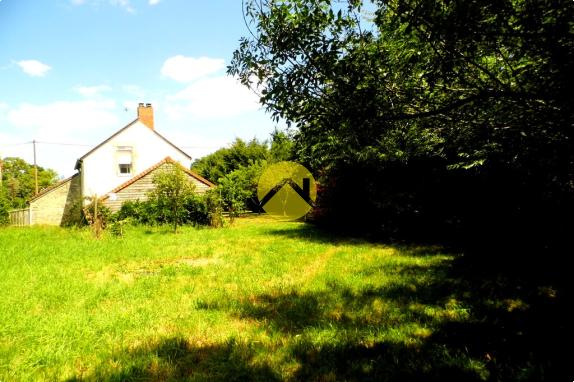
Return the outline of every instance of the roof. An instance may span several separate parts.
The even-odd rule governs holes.
[[[85,154],[76,161],[75,170],[79,170],[81,161],[91,154],[103,145],[139,121],[139,119],[137,118],[131,122],[100,143]],[[190,159],[193,159],[190,155],[186,153],[159,133],[154,129],[149,129],[154,133],[160,138],[177,150],[181,153],[186,156]]]
[[[69,177],[46,188],[42,189],[39,193],[29,200],[29,202],[32,202],[36,200],[50,192],[62,186],[73,179],[75,177],[79,175],[79,173],[77,173]]]
[[[106,194],[102,199],[103,200],[107,199],[110,193],[115,193],[119,192],[149,174],[163,165],[168,163],[173,164],[178,166],[187,174],[205,184],[213,188],[215,185],[206,179],[202,177],[196,173],[184,167],[178,162],[174,160],[169,156],[142,172],[132,178],[126,182],[120,185]]]

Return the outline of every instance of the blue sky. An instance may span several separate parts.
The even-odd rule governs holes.
[[[242,17],[240,0],[215,0],[209,1],[173,0],[0,0],[0,156],[20,156],[32,162],[32,145],[23,143],[34,139],[40,142],[37,146],[39,165],[56,169],[61,176],[71,176],[76,158],[135,118],[137,102],[148,102],[154,105],[156,129],[196,158],[228,144],[237,137],[267,139],[275,125],[257,102],[257,97],[224,73],[240,37],[248,33]]]

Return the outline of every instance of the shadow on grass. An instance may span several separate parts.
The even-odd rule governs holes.
[[[231,316],[259,323],[272,338],[280,339],[281,349],[271,349],[269,345],[241,343],[231,340],[226,343],[208,346],[194,346],[179,338],[166,339],[156,346],[137,349],[120,356],[118,363],[129,366],[115,374],[108,374],[114,360],[102,365],[89,380],[256,380],[339,381],[549,381],[572,380],[572,370],[567,369],[569,353],[560,350],[572,345],[567,294],[544,279],[522,278],[520,273],[499,272],[491,265],[476,262],[477,258],[461,256],[453,260],[435,261],[426,265],[416,262],[356,268],[357,276],[375,280],[378,274],[392,274],[394,278],[386,283],[364,283],[359,290],[346,284],[334,275],[323,290],[290,290],[271,292],[240,301],[218,301],[203,308],[221,311]],[[270,230],[270,234],[329,243],[365,243],[360,240],[336,237],[307,226],[292,229]],[[406,256],[421,257],[438,255],[442,252],[439,247],[428,248],[402,246],[397,248]],[[271,364],[270,353],[279,350],[298,367],[286,373],[283,365]]]
[[[571,289],[565,280],[563,262],[551,261],[562,256],[530,252],[521,247],[497,249],[481,246],[465,256],[456,256],[454,260],[438,263],[430,267],[422,265],[394,266],[393,271],[404,276],[406,281],[390,287],[368,288],[359,292],[353,292],[341,285],[332,282],[329,292],[309,294],[292,293],[275,296],[262,296],[253,304],[244,305],[242,314],[268,322],[273,329],[299,334],[306,328],[334,327],[345,333],[365,330],[393,330],[393,326],[413,321],[432,328],[432,334],[424,338],[419,345],[403,345],[381,341],[362,346],[363,339],[344,341],[337,346],[323,346],[313,352],[293,350],[302,366],[297,379],[321,379],[326,375],[338,380],[474,380],[507,381],[572,380],[574,371],[568,366],[570,362],[564,348],[571,346],[573,337],[571,327],[572,315],[569,308]],[[273,230],[271,234],[285,237],[332,243],[373,243],[370,239],[335,236],[310,225],[288,230]],[[435,256],[446,251],[439,246],[427,247],[402,245],[394,245],[403,255],[419,257]],[[379,321],[367,312],[379,300],[390,301],[401,313],[393,320],[390,313]],[[386,265],[357,269],[357,273],[369,277],[390,271]],[[343,301],[341,311],[348,312],[336,319],[325,315],[333,301]],[[440,320],[421,314],[425,308],[449,307]],[[349,312],[363,312],[352,317]]]
[[[304,240],[312,242],[323,243],[330,243],[328,244],[344,242],[350,240],[360,241],[361,239],[339,236],[315,227],[309,224],[302,224],[288,228],[280,228],[270,227],[265,233],[266,235],[280,237],[286,239]]]
[[[367,244],[378,245],[387,245],[392,246],[404,254],[425,257],[447,252],[457,252],[455,248],[450,248],[443,245],[435,245],[435,243],[428,243],[424,242],[418,243],[406,243],[403,241],[384,240],[379,237],[368,234],[361,235],[342,232],[335,232],[310,224],[304,224],[302,223],[289,228],[281,228],[269,227],[265,233],[270,236],[279,237],[286,239],[299,240],[304,240],[310,242],[324,244],[363,245]]]
[[[83,376],[77,376],[68,380],[68,382],[88,380],[99,381],[175,381],[183,380],[206,381],[280,381],[279,377],[269,366],[254,364],[253,359],[255,350],[251,345],[243,344],[230,340],[223,344],[204,346],[195,346],[180,338],[168,338],[162,340],[159,344],[152,346],[143,346],[125,354],[120,354],[117,359],[113,359],[97,368],[93,375]],[[114,364],[124,365],[122,370],[114,372]]]
[[[356,292],[332,282],[328,292],[299,293],[293,292],[271,296],[264,295],[243,305],[240,317],[255,319],[266,324],[271,333],[280,332],[291,338],[290,352],[301,366],[294,376],[293,380],[372,380],[395,381],[538,381],[571,380],[572,372],[566,368],[569,363],[567,354],[561,350],[570,345],[569,319],[564,304],[557,301],[551,290],[535,289],[501,283],[495,280],[483,280],[480,286],[466,279],[452,277],[453,270],[445,274],[439,269],[435,269],[439,277],[429,282],[429,278],[411,278],[408,283],[389,287],[371,288]],[[336,334],[327,344],[317,342],[309,333],[323,330],[333,334],[333,328]],[[402,332],[400,340],[370,340],[372,333]],[[392,304],[391,310],[377,310],[377,302]],[[413,275],[421,267],[403,268],[405,274]],[[410,324],[416,324],[422,331],[405,329]],[[427,313],[428,308],[438,313]]]

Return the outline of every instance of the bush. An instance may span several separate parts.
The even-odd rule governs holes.
[[[83,222],[91,227],[96,237],[99,238],[102,232],[107,226],[111,219],[111,213],[110,209],[106,207],[98,200],[97,203],[97,211],[96,208],[96,201],[94,197],[85,198],[91,202],[83,208],[82,211]]]
[[[87,222],[84,215],[83,208],[83,200],[78,200],[69,205],[64,212],[61,225],[63,227],[79,227],[86,226]]]
[[[117,220],[113,220],[109,227],[112,234],[117,237],[123,237],[124,235],[124,226],[130,222],[130,218],[125,218],[127,219]]]
[[[149,225],[155,225],[164,223],[159,212],[152,201],[141,201],[137,200],[135,201],[127,201],[123,203],[119,211],[114,214],[113,219],[116,222],[130,219],[134,224]]]
[[[221,202],[223,207],[229,214],[232,220],[248,210],[248,208],[257,209],[258,205],[255,203],[257,190],[257,184],[266,162],[253,163],[248,166],[240,168],[227,174],[223,177],[219,179],[218,191],[221,197]]]
[[[195,225],[210,225],[210,213],[208,205],[204,196],[195,194],[188,198],[187,199],[184,205],[184,207],[187,212],[184,223]]]
[[[205,195],[195,194],[190,195],[185,199],[181,213],[181,223],[199,226],[203,226],[222,227],[222,206],[218,193],[210,190]],[[154,225],[173,224],[166,216],[164,212],[164,206],[159,205],[154,199],[143,201],[128,201],[123,204],[118,212],[113,215],[113,222],[119,222],[129,220],[132,224],[149,225]]]
[[[218,190],[216,189],[211,189],[204,195],[204,199],[206,204],[209,215],[209,224],[211,227],[218,228],[222,227],[224,225],[223,214],[223,202]]]
[[[10,204],[8,200],[4,195],[2,191],[0,191],[0,226],[9,224],[9,216]]]
[[[195,184],[189,182],[187,176],[179,166],[172,166],[172,168],[164,170],[156,174],[153,178],[153,183],[155,187],[148,195],[150,202],[156,205],[156,210],[166,222],[172,225],[175,233],[177,231],[177,227],[184,223],[188,214],[185,208],[186,201],[194,197]]]

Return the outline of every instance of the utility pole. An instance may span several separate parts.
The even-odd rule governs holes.
[[[34,140],[32,141],[33,145],[33,149],[34,165],[35,186],[35,195],[37,195],[39,190],[38,189],[38,174],[36,158],[36,141]]]
[[[0,190],[1,192],[2,180],[2,174],[3,166],[2,157],[0,153]]]

